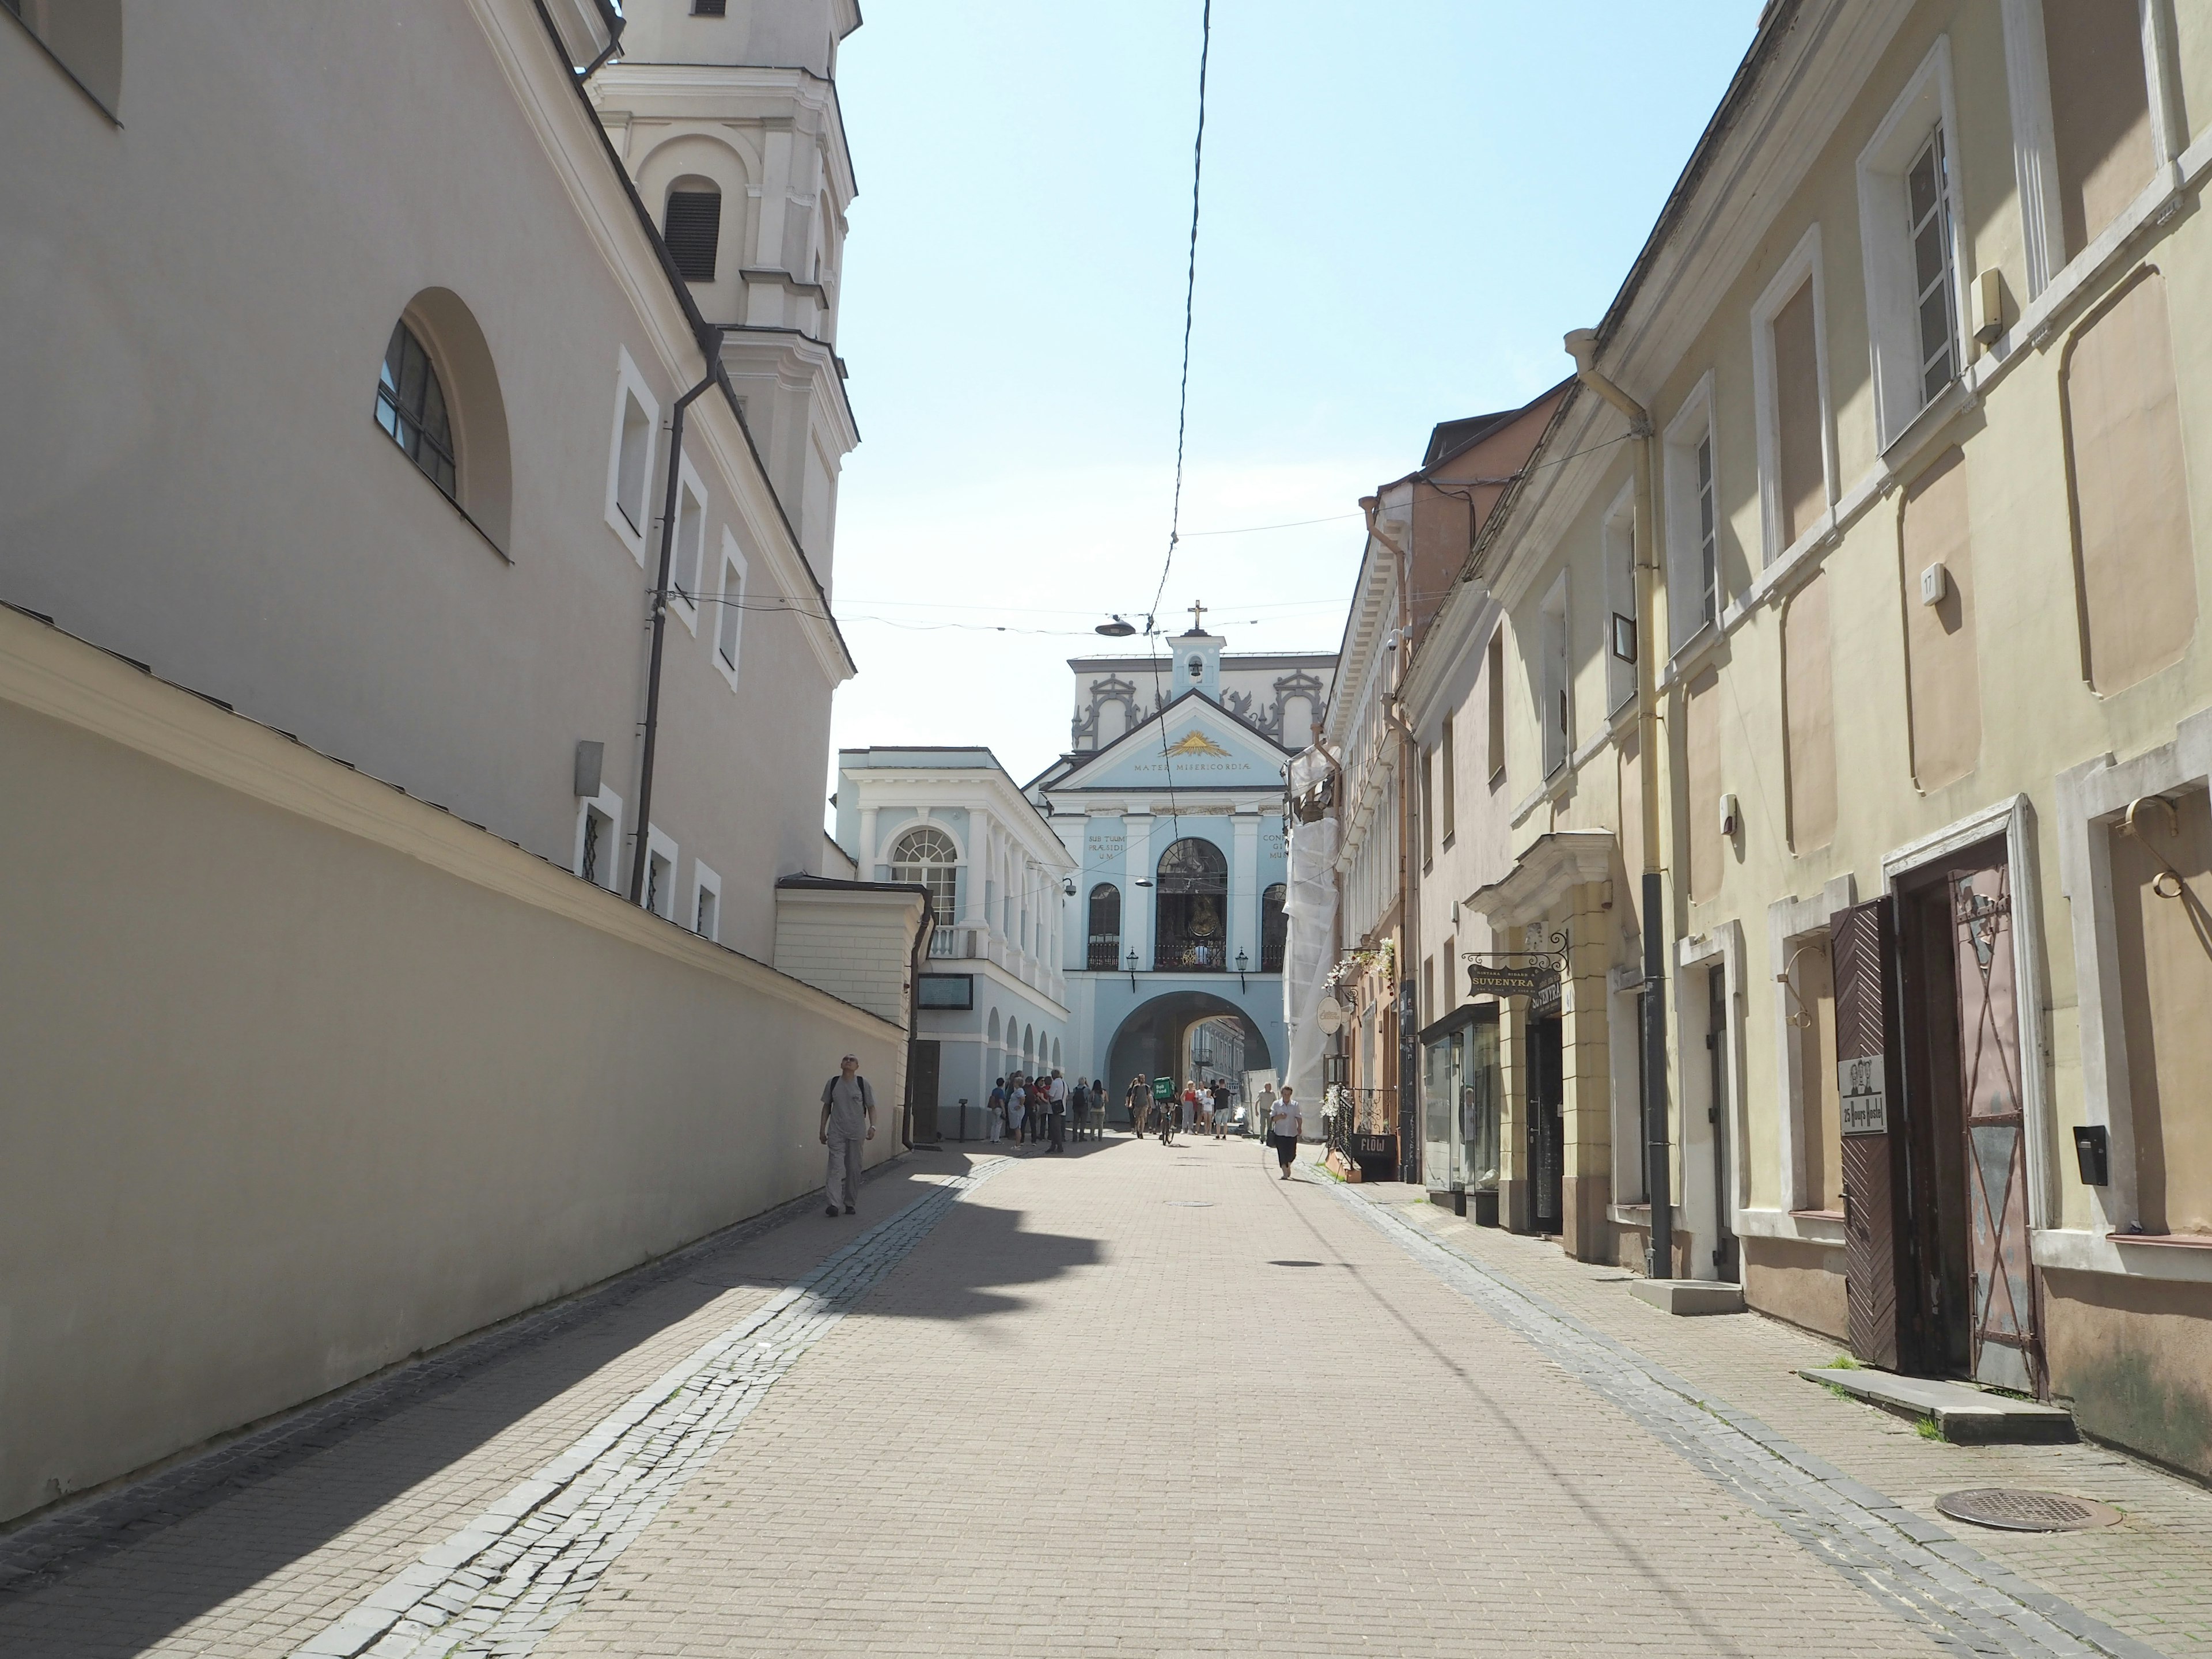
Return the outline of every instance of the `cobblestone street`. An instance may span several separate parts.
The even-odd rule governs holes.
[[[1552,1244],[1475,1229],[1395,1188],[1342,1188],[1305,1168],[1287,1185],[1251,1143],[1111,1141],[1059,1158],[915,1153],[868,1183],[857,1219],[829,1221],[810,1200],[53,1522],[0,1540],[0,1651],[11,1656],[172,1654],[2212,1654],[2212,1495],[2099,1447],[1953,1447],[1793,1376],[1834,1347],[1758,1316],[1674,1320],[1627,1297],[1620,1272],[1569,1262]],[[2114,1504],[2126,1518],[2103,1532],[2035,1535],[1983,1532],[1937,1519],[1938,1492],[2000,1483],[2059,1490]]]

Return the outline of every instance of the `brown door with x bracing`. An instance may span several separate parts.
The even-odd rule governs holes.
[[[2008,866],[1954,872],[1949,881],[1958,989],[1972,1274],[1971,1328],[1973,1377],[1979,1382],[2031,1394],[2041,1392],[2042,1370],[2029,1247],[2020,1041]]]

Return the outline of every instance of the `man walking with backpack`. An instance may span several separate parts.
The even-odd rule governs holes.
[[[1063,1153],[1068,1104],[1066,1084],[1060,1070],[1054,1069],[1047,1089],[1046,1108],[1048,1116],[1050,1139],[1048,1151],[1054,1154]]]
[[[855,1213],[865,1143],[874,1138],[876,1106],[870,1085],[859,1073],[859,1058],[848,1054],[842,1059],[839,1074],[830,1080],[823,1090],[820,1138],[827,1149],[826,1213],[832,1218]]]
[[[1087,1081],[1079,1076],[1070,1094],[1070,1106],[1073,1116],[1073,1131],[1075,1140],[1079,1143],[1085,1139],[1089,1124],[1091,1095]]]

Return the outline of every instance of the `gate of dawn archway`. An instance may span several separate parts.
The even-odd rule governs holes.
[[[1133,1076],[1170,1075],[1182,1084],[1188,1036],[1193,1027],[1209,1018],[1234,1018],[1243,1030],[1247,1070],[1267,1070],[1273,1063],[1265,1036],[1248,1013],[1224,997],[1204,991],[1181,990],[1162,994],[1141,1004],[1123,1019],[1108,1046],[1107,1100],[1109,1121],[1116,1125],[1127,1122],[1125,1093]]]

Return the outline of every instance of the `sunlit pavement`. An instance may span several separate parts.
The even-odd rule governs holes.
[[[782,1224],[737,1231],[254,1462],[212,1484],[176,1476],[159,1506],[0,1589],[0,1653],[1530,1654],[2212,1653],[2212,1496],[2095,1447],[1959,1449],[1794,1377],[1834,1347],[1759,1317],[1673,1320],[1625,1296],[1619,1271],[1567,1262],[1553,1245],[1472,1228],[1395,1188],[1341,1188],[1306,1166],[1287,1184],[1254,1142],[1111,1139],[1055,1156],[981,1146],[914,1155],[867,1185],[858,1218],[831,1222],[808,1206]],[[2022,1538],[1936,1521],[1936,1492],[1994,1483],[2061,1489],[2118,1504],[2127,1521],[2100,1532]]]

